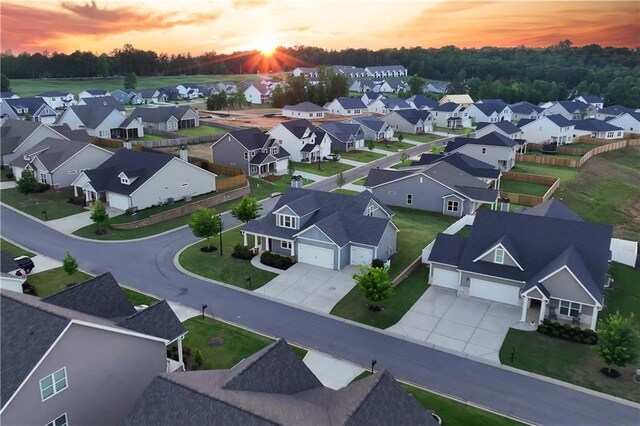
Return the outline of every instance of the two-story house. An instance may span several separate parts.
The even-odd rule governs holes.
[[[60,117],[56,124],[66,124],[72,129],[85,129],[90,136],[105,138],[138,138],[144,136],[144,128],[141,120],[137,117],[133,115],[127,117],[121,112],[114,108],[107,106],[81,105],[77,105],[68,108]]]
[[[365,144],[364,133],[360,125],[331,121],[327,121],[318,127],[328,134],[331,140],[331,149],[345,152],[363,149]]]
[[[518,142],[505,136],[501,133],[493,132],[479,138],[458,137],[448,142],[445,148],[445,153],[459,152],[481,161],[495,166],[504,171],[509,171],[515,164],[515,159],[518,148]]]
[[[557,101],[543,111],[541,115],[547,116],[552,115],[560,115],[569,120],[581,120],[587,118],[596,118],[597,109],[594,106],[583,102],[567,101]]]
[[[55,138],[67,140],[69,139],[58,131],[47,125],[38,122],[19,120],[6,120],[4,124],[0,127],[0,136],[1,140],[0,149],[0,162],[2,166],[8,166],[11,162],[20,157],[46,138]]]
[[[454,153],[442,154],[424,153],[416,160],[412,161],[409,167],[415,169],[439,162],[445,162],[486,183],[488,187],[495,188],[500,188],[500,179],[502,174],[502,170],[493,165],[484,162],[459,152],[452,152]],[[405,170],[410,168],[404,168],[400,170]]]
[[[523,119],[519,121],[517,125],[521,130],[524,138],[528,143],[539,143],[548,142],[560,144],[567,144],[572,142],[574,133],[575,123],[559,114],[555,115],[540,116],[538,119],[532,120]]]
[[[608,120],[608,123],[614,126],[616,126],[622,129],[626,132],[635,133],[640,133],[640,112],[628,112],[614,118]]]
[[[509,107],[512,112],[511,120],[517,122],[522,119],[533,120],[538,119],[544,109],[533,104],[525,101],[515,103],[511,104],[510,103]]]
[[[419,110],[410,109],[406,110],[391,111],[381,119],[390,126],[390,128],[396,131],[414,134],[419,134],[433,131],[434,119],[433,113],[427,110]]]
[[[355,196],[297,188],[288,188],[282,194],[272,211],[262,218],[248,222],[243,231],[244,245],[293,257],[299,262],[339,270],[347,265],[370,264],[374,258],[386,261],[396,252],[396,240],[398,229],[392,222],[393,212],[367,191]]]
[[[394,130],[386,121],[374,116],[363,116],[361,117],[357,117],[346,120],[343,122],[350,124],[358,124],[363,131],[364,139],[376,141],[385,140],[390,140],[394,134]]]
[[[404,110],[413,109],[405,100],[397,98],[383,98],[374,100],[368,104],[367,108],[369,112],[383,115],[387,114],[391,111]]]
[[[619,116],[625,113],[636,112],[631,108],[620,105],[613,105],[600,109],[596,114],[596,118],[599,120],[608,120]]]
[[[495,132],[502,134],[518,142],[519,144],[518,149],[518,153],[522,153],[526,152],[526,141],[524,138],[524,134],[520,128],[509,121],[500,121],[493,123],[482,123],[478,124],[475,130],[475,137],[478,138],[482,137],[490,133]]]
[[[267,132],[271,138],[275,139],[276,143],[289,154],[291,161],[300,162],[308,162],[313,163],[324,160],[331,152],[331,137],[323,130],[304,119],[281,122]]]
[[[470,127],[471,121],[465,107],[459,104],[451,102],[440,104],[430,110],[434,126],[438,127],[458,129],[456,128]]]
[[[33,97],[26,97],[28,98],[7,99],[3,100],[2,104],[3,114],[7,114],[11,118],[29,121],[39,122],[47,124],[52,124],[56,121],[57,115],[55,109],[48,105],[43,98]]]
[[[432,98],[428,96],[422,95],[414,95],[406,99],[406,101],[413,109],[420,110],[430,110],[434,108],[439,104]]]

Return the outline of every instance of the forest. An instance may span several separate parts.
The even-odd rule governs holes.
[[[360,49],[328,50],[310,46],[279,47],[272,57],[264,58],[256,51],[221,54],[212,51],[196,56],[189,54],[167,54],[137,49],[131,45],[98,55],[91,52],[15,54],[10,51],[3,52],[1,56],[3,74],[10,78],[81,78],[119,76],[132,71],[139,76],[166,75],[223,74],[246,74],[268,71],[290,71],[299,66],[307,66],[347,64],[359,67],[396,64],[404,65],[411,75],[418,75],[427,79],[451,81],[454,89],[462,89],[479,98],[501,98],[508,102],[527,100],[535,103],[544,100],[560,100],[584,91],[604,95],[607,104],[620,104],[635,108],[640,107],[640,49],[605,47],[594,45],[574,47],[568,39],[546,48],[528,48],[523,46],[511,48],[486,47],[478,49],[464,49],[451,46],[439,48],[400,48],[376,50]]]

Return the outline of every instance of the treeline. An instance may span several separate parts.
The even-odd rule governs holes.
[[[360,67],[380,65],[401,64],[408,68],[410,76],[416,74],[426,78],[464,83],[472,94],[474,90],[491,95],[482,97],[502,97],[511,102],[522,100],[536,101],[561,99],[580,90],[599,89],[609,103],[617,103],[640,108],[640,49],[604,47],[597,45],[575,47],[567,40],[546,48],[500,48],[462,49],[451,46],[439,48],[409,48],[373,50],[365,49],[344,49],[339,51],[303,46],[279,49],[266,66],[264,61],[250,59],[259,52],[238,52],[227,55],[210,52],[197,56],[186,54],[171,55],[141,50],[127,45],[108,54],[96,55],[90,52],[17,54],[6,52],[1,55],[3,73],[10,78],[67,78],[111,76],[133,72],[140,76],[161,75],[224,74],[254,73],[260,71],[290,71],[297,66],[330,65],[352,65]]]
[[[296,77],[292,75],[288,76],[285,87],[276,87],[273,91],[271,97],[273,107],[280,108],[286,105],[293,105],[303,102],[309,101],[321,106],[335,98],[348,95],[348,79],[346,76],[334,73],[331,69],[326,69],[320,66],[318,74],[318,79],[317,83],[311,84],[305,76]]]

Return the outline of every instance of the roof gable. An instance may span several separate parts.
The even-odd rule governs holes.
[[[166,301],[167,300],[163,300],[153,305],[134,314],[116,324],[117,326],[148,335],[158,337],[170,342],[175,340],[186,333],[187,331],[177,317]]]

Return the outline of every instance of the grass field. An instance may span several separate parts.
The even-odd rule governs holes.
[[[86,211],[82,207],[68,203],[69,197],[73,196],[73,189],[67,188],[56,190],[50,189],[41,193],[34,193],[26,195],[21,193],[15,188],[0,190],[0,198],[2,202],[7,204],[41,220],[45,220],[45,215],[42,211],[46,211],[46,220],[52,220],[61,218]]]
[[[445,138],[443,136],[431,134],[413,134],[400,132],[396,132],[395,135],[396,139],[401,134],[405,140],[406,139],[413,141],[427,143],[428,143]]]
[[[425,265],[421,265],[398,285],[394,289],[394,294],[389,298],[376,304],[382,308],[382,311],[376,312],[369,310],[370,303],[356,286],[343,298],[336,305],[332,310],[331,314],[382,329],[388,328],[398,322],[402,317],[429,287],[427,283],[428,267]]]
[[[293,162],[293,166],[295,169],[297,171],[310,173],[322,176],[331,176],[348,170],[354,167],[352,166],[334,161],[322,162],[319,170],[317,163],[312,164],[306,163],[297,162]]]
[[[21,248],[3,239],[0,239],[0,249],[8,251],[12,257],[24,256],[33,257],[35,254],[27,250]]]
[[[45,297],[65,289],[69,285],[83,282],[91,278],[92,276],[79,271],[69,276],[61,267],[28,275],[28,282],[34,286],[39,297]]]
[[[516,193],[538,196],[542,197],[546,193],[549,188],[549,186],[542,184],[533,183],[502,179],[500,184],[500,188],[502,191]]]
[[[563,154],[557,153],[555,154],[542,154],[545,156],[554,158],[563,159],[578,160],[583,156],[581,155]]]
[[[208,135],[222,135],[228,132],[228,130],[223,128],[203,125],[198,127],[188,128],[184,128],[174,132],[178,134],[187,137],[196,137]]]
[[[365,163],[371,162],[379,159],[385,157],[385,155],[373,152],[365,148],[365,149],[358,151],[353,151],[341,153],[341,157],[347,159],[360,162]]]

